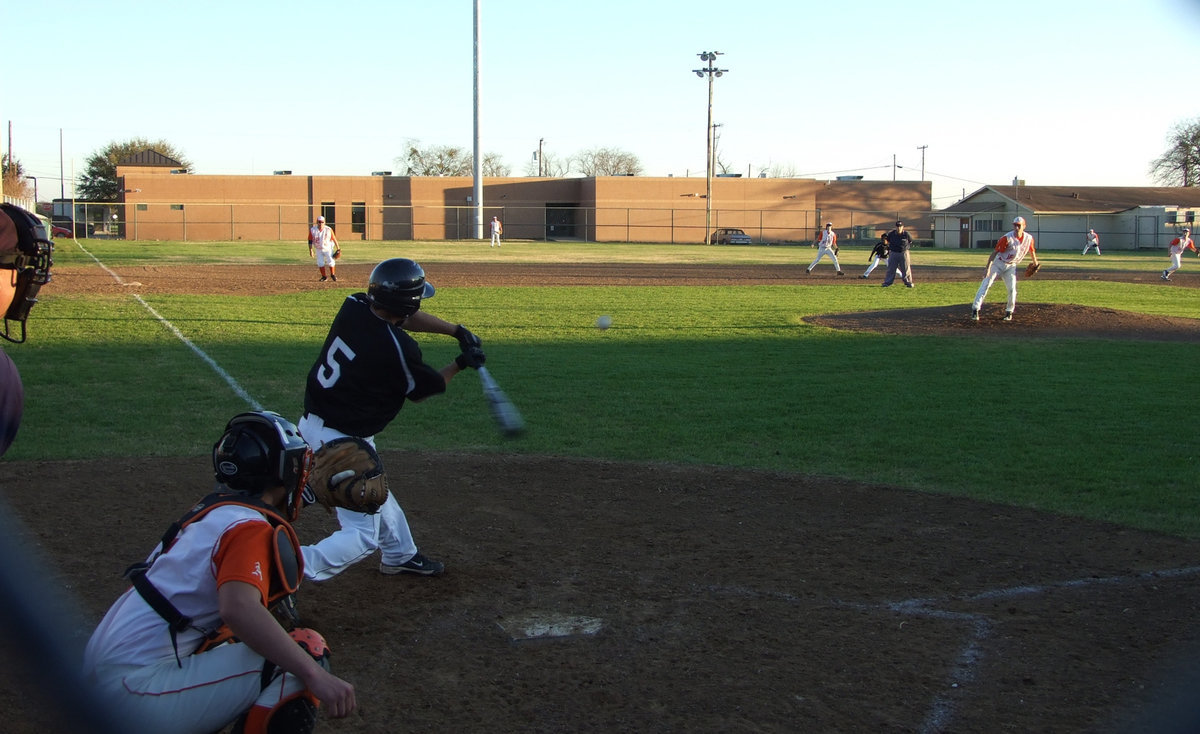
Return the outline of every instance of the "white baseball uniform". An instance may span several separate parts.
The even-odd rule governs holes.
[[[1089,230],[1086,240],[1085,246],[1082,252],[1085,256],[1089,250],[1094,247],[1098,255],[1102,255],[1101,254],[1098,234],[1093,230]]]
[[[311,226],[309,238],[310,243],[313,248],[317,267],[334,266],[333,256],[335,235],[332,229],[328,227],[324,222]]]
[[[260,512],[247,507],[232,505],[218,507],[180,531],[170,551],[155,558],[146,578],[183,614],[192,618],[193,626],[177,633],[175,648],[165,620],[131,587],[111,607],[91,637],[85,651],[83,671],[112,705],[115,717],[127,723],[130,732],[217,732],[256,704],[268,707],[306,688],[299,677],[282,672],[262,689],[263,658],[242,642],[227,643],[198,654],[190,654],[205,640],[202,630],[219,628],[218,585],[230,581],[249,583],[265,590],[270,581],[270,556],[250,549],[268,549],[274,544],[273,528]]]
[[[1008,294],[1006,311],[1012,313],[1015,308],[1017,289],[1017,272],[1018,266],[1028,253],[1035,250],[1034,238],[1027,232],[1018,237],[1013,229],[999,240],[995,248],[995,253],[972,304],[974,312],[980,309],[988,291],[998,276],[1005,284]]]
[[[839,261],[833,249],[837,241],[837,236],[831,227],[827,227],[823,232],[819,242],[817,255],[807,268],[808,273],[815,267],[822,257],[828,255],[837,271],[841,272]]]
[[[500,240],[502,232],[502,223],[494,216],[490,223],[491,239],[491,246],[501,246]]]
[[[1181,257],[1184,250],[1189,249],[1197,251],[1193,241],[1189,234],[1173,239],[1169,246],[1169,252],[1171,263],[1170,267],[1162,272],[1162,279],[1169,279],[1170,275],[1180,268],[1181,264]]]

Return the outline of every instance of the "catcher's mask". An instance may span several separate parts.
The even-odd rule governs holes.
[[[434,286],[427,282],[424,270],[413,260],[402,258],[393,258],[381,262],[373,270],[370,276],[367,292],[367,301],[398,316],[410,316],[419,309],[422,299],[432,297],[435,292]]]
[[[298,515],[301,504],[301,498],[311,464],[311,451],[295,425],[273,412],[267,411],[241,413],[230,420],[223,435],[213,447],[213,462],[216,481],[234,490],[258,494],[277,486],[283,486],[286,490],[285,514],[293,522]]]
[[[15,271],[15,283],[13,299],[3,314],[4,324],[0,336],[10,342],[21,343],[26,340],[26,321],[30,311],[37,302],[36,296],[40,288],[50,281],[53,246],[41,221],[31,213],[19,207],[5,203],[0,205],[0,271]],[[14,274],[0,272],[1,278],[13,278]]]

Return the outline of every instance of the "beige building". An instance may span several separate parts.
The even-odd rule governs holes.
[[[729,227],[741,228],[758,243],[808,242],[825,221],[832,221],[844,240],[873,239],[899,216],[928,237],[931,183],[715,177],[711,217],[706,206],[705,178],[643,177],[533,178],[484,178],[482,223],[499,216],[508,239],[675,243],[701,243],[707,231]],[[471,177],[338,176],[270,175],[195,175],[179,170],[178,163],[154,153],[116,166],[124,198],[117,235],[133,240],[305,240],[308,228],[318,215],[324,215],[342,240],[429,240],[470,239],[477,236]]]

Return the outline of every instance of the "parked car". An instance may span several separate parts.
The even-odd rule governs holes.
[[[51,239],[61,237],[72,238],[72,233],[69,228],[56,224],[51,227]]]
[[[742,229],[734,228],[720,228],[713,232],[710,238],[710,244],[752,244],[752,239]]]

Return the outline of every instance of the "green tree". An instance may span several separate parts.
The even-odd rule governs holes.
[[[150,149],[178,162],[181,168],[191,168],[191,163],[174,146],[164,140],[151,141],[143,138],[135,138],[124,142],[111,142],[104,148],[94,153],[86,160],[84,173],[80,174],[77,184],[77,192],[80,198],[91,201],[116,201],[120,199],[121,190],[116,171],[117,163],[130,156]]]
[[[1177,123],[1168,136],[1168,149],[1150,164],[1150,173],[1157,182],[1169,186],[1200,186],[1200,117],[1189,121]]]
[[[32,198],[33,193],[31,185],[25,177],[23,166],[19,160],[10,160],[10,155],[6,152],[0,159],[0,168],[2,168],[2,188],[5,195],[18,198]]]

